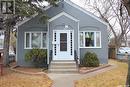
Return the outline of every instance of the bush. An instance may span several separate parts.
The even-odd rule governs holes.
[[[99,66],[99,61],[96,54],[95,53],[87,52],[84,57],[82,61],[83,65],[83,66],[90,67],[95,67]]]
[[[39,49],[33,48],[35,49],[33,49],[29,51],[25,54],[25,61],[28,61],[26,62],[31,61],[34,65],[36,67],[42,67],[46,64],[47,58],[47,50]]]

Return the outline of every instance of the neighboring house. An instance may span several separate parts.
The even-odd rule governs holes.
[[[48,55],[47,60],[47,64],[50,64],[51,60],[49,59],[56,60],[74,60],[76,56],[81,60],[87,51],[94,52],[96,53],[99,59],[101,64],[107,64],[108,62],[108,41],[107,28],[107,24],[99,18],[95,16],[89,12],[75,4],[69,0],[64,0],[63,2],[59,2],[57,7],[49,7],[45,10],[50,18],[47,24],[44,24],[39,21],[40,17],[37,15],[30,19],[28,19],[20,24],[18,26],[17,35],[18,33],[17,44],[17,64],[23,66],[31,66],[31,64],[27,62],[26,62],[24,57],[26,52],[35,47],[42,49],[47,49]],[[89,39],[87,38],[91,38],[91,40]]]
[[[130,46],[130,35],[128,35],[127,38],[127,42],[126,43],[129,48]]]

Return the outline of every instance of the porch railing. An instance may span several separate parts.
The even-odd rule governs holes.
[[[52,58],[53,54],[52,56],[53,52],[54,51],[50,50],[49,55],[49,65],[52,60]]]

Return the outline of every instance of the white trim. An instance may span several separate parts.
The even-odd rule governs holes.
[[[37,13],[33,15],[29,18],[26,18],[22,21],[18,22],[16,25],[17,27],[22,25],[30,20],[38,15],[38,13]]]
[[[95,48],[93,49],[103,48],[101,47],[78,47],[81,48],[89,48],[87,49]]]
[[[47,25],[48,27],[48,32],[47,39],[48,37],[47,49],[47,64],[49,64],[50,60],[49,61],[50,54],[49,56],[50,52],[49,46],[50,42],[49,44],[50,41],[49,36],[49,21]]]
[[[43,33],[46,33],[46,40],[47,38],[47,32],[41,31],[32,31],[30,32],[24,32],[24,49],[33,49],[32,45],[31,47],[32,43],[31,45],[32,41],[32,33],[41,33],[41,44],[42,42],[41,47],[38,49],[47,49],[47,44],[46,47],[43,47],[42,43],[43,45],[43,43],[42,36],[43,38]],[[29,41],[30,39],[29,47],[26,47],[26,34],[29,33]]]
[[[79,31],[79,43],[80,43],[80,32],[83,32],[83,41],[84,39],[83,47],[80,46],[81,45],[79,44],[79,48],[102,48],[101,39],[102,39],[101,36],[101,31],[91,31],[87,30],[89,31],[86,30],[84,31]],[[85,44],[85,32],[94,32],[94,46],[90,47],[86,47]],[[96,40],[95,42],[96,38],[96,32],[99,32],[100,34],[100,47],[97,47],[96,44]]]
[[[77,22],[79,21],[79,20],[68,14],[64,12],[62,12],[60,13],[48,20],[50,22],[64,15],[65,16]]]
[[[65,2],[74,7],[78,9],[88,15],[102,23],[108,26],[108,24],[99,18],[94,15],[89,13],[90,12],[86,12],[88,11],[83,8],[77,5],[69,0],[65,0]]]
[[[72,50],[73,52],[72,55],[70,54],[70,57],[71,57],[70,59],[63,58],[59,59],[60,57],[57,58],[57,57],[54,57],[54,54],[53,54],[52,60],[74,60],[74,49],[76,49],[74,48],[74,30],[53,30],[53,40],[52,40],[52,43],[54,41],[54,34],[56,32],[64,33],[64,32],[68,34],[69,33],[69,36],[72,31],[72,38],[73,40],[72,41],[73,44],[72,44]],[[54,53],[54,47],[52,47],[52,49]],[[64,52],[63,50],[61,53]],[[53,46],[55,45],[53,44]],[[71,53],[71,50],[70,50]],[[62,55],[64,57],[64,56]],[[70,37],[70,36],[69,37]],[[67,42],[68,42],[68,41]],[[70,43],[70,42],[69,42]],[[68,47],[67,47],[68,48]],[[66,52],[66,51],[65,51]],[[68,52],[68,51],[67,51]],[[68,57],[69,58],[69,57]],[[71,59],[72,58],[72,59]]]
[[[79,23],[78,21],[78,58],[80,58],[80,38],[79,37],[80,37],[79,30]],[[80,59],[78,60],[78,64],[80,64]]]
[[[18,59],[18,39],[17,37],[16,44],[16,63]],[[18,38],[18,34],[19,30],[18,32],[18,27],[16,27],[17,30],[16,35]]]

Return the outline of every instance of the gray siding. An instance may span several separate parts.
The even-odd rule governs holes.
[[[50,29],[49,36],[50,34],[49,38],[50,44],[49,42],[50,50],[52,50],[52,46],[53,36],[53,30],[64,30],[65,29],[65,25],[68,25],[70,27],[66,30],[74,30],[74,43],[78,43],[78,22],[76,22],[73,20],[72,20],[65,16],[62,16],[53,21],[49,23],[50,25],[49,24],[50,28],[49,26]],[[74,48],[77,52],[78,50],[78,44],[74,44]]]
[[[102,48],[80,48],[80,58],[83,58],[84,55],[87,51],[94,52],[97,54],[100,61],[100,63],[107,63],[108,61],[108,49],[107,44],[108,46],[107,30],[107,26],[95,19],[89,15],[88,15],[80,10],[70,5],[65,2],[63,2],[63,4],[61,3],[60,2],[58,7],[52,7],[47,10],[47,13],[50,18],[51,18],[60,13],[64,11],[65,12],[77,19],[79,20],[79,31],[85,31],[90,30],[97,31],[101,31],[101,40]],[[39,21],[40,17],[38,16],[36,16],[36,17],[32,19],[20,26],[19,25],[18,34],[18,38],[17,45],[18,43],[17,50],[17,59],[18,65],[29,66],[30,64],[25,62],[24,59],[25,52],[29,50],[24,49],[24,32],[31,31],[47,31],[47,24],[44,24]],[[52,31],[60,28],[61,29],[65,28],[64,27],[64,25],[69,25],[69,29],[72,30],[74,30],[74,47],[77,52],[78,52],[78,23],[72,20],[65,16],[62,16],[57,19],[51,22],[50,23],[49,28],[50,26],[50,31],[48,35],[49,35],[49,50],[52,50],[52,38],[53,36]]]
[[[85,54],[87,51],[91,52],[95,52],[97,55],[100,61],[100,63],[104,64],[108,63],[108,42],[107,31],[107,27],[105,26],[99,26],[93,27],[91,26],[87,27],[88,26],[80,28],[81,31],[88,31],[86,30],[91,31],[101,31],[101,48],[80,48],[80,58],[82,59]]]
[[[17,65],[24,66],[31,66],[33,65],[29,62],[26,62],[25,60],[25,56],[24,58],[26,52],[30,50],[31,49],[24,49],[24,36],[25,32],[38,31],[45,31],[46,32],[47,31],[47,27],[45,26],[41,23],[40,24],[38,18],[40,17],[35,17],[37,18],[34,18],[31,20],[27,22],[21,26],[18,27],[18,32],[17,30],[18,34],[17,37],[18,35],[17,42]]]
[[[101,42],[102,48],[80,48],[80,58],[83,58],[84,55],[87,51],[94,52],[97,54],[100,61],[100,63],[107,63],[108,61],[108,43],[107,30],[107,26],[97,20],[90,16],[78,9],[77,9],[66,3],[65,2],[63,8],[61,5],[63,4],[59,4],[59,7],[54,7],[48,10],[48,13],[54,13],[54,14],[54,16],[59,13],[63,11],[69,14],[70,15],[71,15],[77,19],[80,20],[79,25],[79,31],[85,31],[89,30],[94,31],[101,31]],[[74,34],[75,38],[79,38],[78,37],[78,33],[75,32],[75,36]],[[76,49],[78,46],[78,44],[76,43],[75,44],[76,47],[77,45]],[[52,14],[48,16],[52,17],[53,15],[52,15]],[[76,39],[74,40],[78,41]],[[58,12],[57,10],[58,8]],[[50,11],[52,12],[49,12]],[[51,47],[51,44],[50,45]]]

